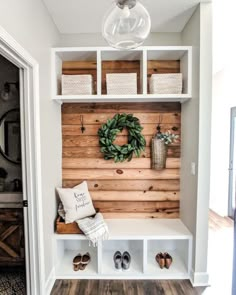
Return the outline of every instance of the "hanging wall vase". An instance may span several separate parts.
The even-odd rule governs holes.
[[[167,146],[164,141],[155,137],[156,138],[152,138],[152,169],[159,170],[165,169],[166,167],[166,166]]]

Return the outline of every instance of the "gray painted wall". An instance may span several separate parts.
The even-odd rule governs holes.
[[[191,175],[191,162],[198,163],[198,151],[199,129],[199,77],[200,53],[199,55],[200,47],[200,8],[199,6],[185,27],[182,34],[182,41],[183,45],[188,45],[193,46],[193,59],[192,82],[192,99],[182,105],[181,126],[182,130],[181,147],[181,200],[181,218],[195,237],[196,231],[196,219],[197,197],[198,169],[196,169],[196,175]],[[194,237],[193,250],[193,266],[195,263],[195,239]]]
[[[51,100],[50,89],[51,89],[50,60],[50,48],[56,46],[59,38],[59,34],[47,11],[42,0],[1,0],[0,19],[0,25],[38,62],[39,66],[40,117],[41,143],[42,183],[38,183],[42,188],[42,201],[44,210],[42,218],[44,233],[43,231],[44,239],[44,261],[41,267],[45,270],[45,280],[47,279],[53,267],[53,238],[56,209],[55,196],[55,186],[61,185],[61,140],[60,127],[61,123],[60,118],[60,106]]]
[[[98,34],[61,34],[60,39],[58,46],[64,47],[83,46],[108,46],[105,40],[103,39],[102,35],[97,33]],[[181,33],[151,33],[143,45],[146,46],[160,46],[177,45],[181,45]]]
[[[209,196],[210,186],[210,156],[211,134],[211,112],[212,70],[212,48],[211,35],[212,26],[211,3],[201,3],[196,11],[189,21],[182,33],[182,41],[183,45],[193,45],[193,96],[190,101],[182,105],[182,139],[181,186],[181,218],[193,234],[194,238],[193,245],[193,272],[195,272],[193,279],[195,284],[202,283],[207,284],[208,280],[207,267],[208,231]],[[196,163],[196,174],[191,176],[191,162]]]

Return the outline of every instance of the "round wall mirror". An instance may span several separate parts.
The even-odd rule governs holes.
[[[20,125],[20,113],[19,109],[13,109],[3,114],[3,115],[0,119],[0,152],[3,157],[9,161],[16,164],[20,164],[21,162],[21,146]]]

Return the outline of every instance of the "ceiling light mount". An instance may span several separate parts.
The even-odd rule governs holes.
[[[137,0],[116,0],[117,6],[122,9],[126,6],[128,6],[129,9],[132,9],[136,4]]]

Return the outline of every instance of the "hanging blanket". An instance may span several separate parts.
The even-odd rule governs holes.
[[[109,237],[109,233],[107,225],[105,222],[101,213],[97,213],[94,217],[88,217],[83,219],[77,220],[76,221],[79,227],[83,232],[88,239],[92,242],[93,246],[96,246],[99,240],[107,240]]]
[[[87,238],[89,240],[92,242],[93,246],[96,246],[99,240],[107,240],[109,237],[109,233],[108,228],[101,213],[97,213],[94,217],[87,217],[82,219],[76,220],[75,221],[83,232]],[[65,217],[65,213],[63,207],[64,206],[60,203],[59,205],[58,212],[60,216],[64,219]]]

